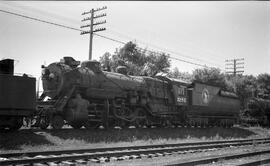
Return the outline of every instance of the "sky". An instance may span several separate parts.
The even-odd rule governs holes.
[[[96,20],[99,21],[106,19],[107,23],[101,26],[107,29],[97,33],[101,35],[124,42],[133,41],[137,43],[140,47],[167,53],[172,57],[187,61],[212,67],[219,67],[223,72],[225,68],[225,60],[236,58],[244,58],[244,74],[250,74],[257,75],[261,73],[270,73],[270,2],[264,1],[226,1],[222,2],[204,1],[193,1],[189,2],[177,1],[166,2],[164,1],[139,2],[133,1],[88,2],[68,1],[0,1],[0,10],[12,12],[76,28],[87,23],[81,21],[84,17],[81,13],[100,7],[107,6],[107,10],[101,10],[98,14],[106,13],[108,16]],[[41,73],[41,65],[47,65],[53,62],[59,61],[63,56],[71,56],[80,61],[88,60],[89,44],[89,35],[80,35],[79,31],[64,28],[4,13],[0,11],[0,59],[7,58],[12,58],[16,60],[15,65],[15,73],[26,73],[34,76],[38,78]],[[120,48],[123,44],[103,38],[98,36],[94,36],[93,43],[93,59],[97,60],[106,52],[114,53],[116,48]],[[183,72],[191,72],[199,66],[171,59],[172,68],[176,67]]]

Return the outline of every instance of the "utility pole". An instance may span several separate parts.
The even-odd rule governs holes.
[[[236,74],[241,74],[245,71],[243,70],[239,70],[237,69],[242,69],[244,68],[243,64],[244,66],[244,58],[240,58],[242,59],[232,59],[224,61],[226,62],[225,66],[226,64],[225,69],[227,74],[234,74],[232,75],[236,76]]]
[[[81,35],[88,34],[90,34],[89,51],[89,60],[93,59],[92,58],[92,48],[93,38],[93,34],[94,32],[103,31],[107,29],[105,28],[95,28],[94,26],[100,25],[101,24],[105,24],[106,22],[106,20],[99,22],[95,22],[95,19],[103,17],[107,16],[106,15],[106,13],[103,13],[99,15],[95,15],[95,11],[96,12],[107,9],[107,8],[105,5],[104,7],[95,9],[91,9],[91,10],[87,12],[83,12],[82,15],[90,14],[90,17],[84,18],[82,21],[82,22],[90,20],[90,24],[84,25],[80,27],[83,28],[90,27],[90,30],[88,31],[83,31],[82,30]]]

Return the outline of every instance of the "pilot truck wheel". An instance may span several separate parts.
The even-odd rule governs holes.
[[[64,124],[64,120],[62,116],[58,115],[55,115],[52,120],[52,127],[55,129],[61,129],[62,128]]]

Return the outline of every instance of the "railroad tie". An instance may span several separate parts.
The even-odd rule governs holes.
[[[195,150],[190,150],[189,153],[195,153],[197,151]]]
[[[34,157],[32,158],[46,158],[48,156],[38,155]]]
[[[157,156],[164,156],[164,154],[160,153],[156,153]]]
[[[50,166],[57,166],[59,165],[55,162],[47,162],[47,165]]]
[[[148,153],[148,158],[152,158],[158,156],[155,154],[150,153],[149,155]]]
[[[76,156],[80,156],[82,154],[77,153],[73,153],[69,155]]]
[[[110,157],[110,161],[117,161],[118,159],[118,157]]]
[[[75,160],[76,163],[81,164],[87,164],[87,161],[82,159],[78,159],[80,160]]]
[[[48,155],[48,157],[58,157],[60,155]]]
[[[47,164],[39,163],[34,163],[33,166],[47,166]]]
[[[101,160],[95,159],[90,159],[91,162],[99,163],[100,161]]]
[[[178,151],[178,154],[186,154],[186,152],[184,151]]]
[[[164,155],[172,155],[172,153],[168,152],[163,152]]]
[[[61,165],[68,166],[74,166],[77,165],[73,162],[67,161],[63,161],[62,160]]]
[[[101,162],[100,163],[108,162],[110,160],[106,157],[101,157],[97,159]]]
[[[131,155],[131,157],[130,155],[131,159],[136,159],[141,157],[137,155]]]
[[[130,156],[124,155],[126,156],[119,157],[120,160],[123,160],[130,159]]]
[[[22,159],[32,159],[32,157],[27,156],[23,156],[25,157],[22,157]],[[17,158],[9,158],[9,160],[15,160],[19,158]]]
[[[140,154],[140,157],[143,158],[147,158],[147,155],[143,154]]]

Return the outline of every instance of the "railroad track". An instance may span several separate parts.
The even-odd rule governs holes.
[[[51,165],[51,166],[61,164],[67,165],[82,164],[87,164],[93,162],[106,162],[120,160],[142,158],[147,158],[177,154],[181,154],[201,152],[217,150],[221,148],[241,146],[256,144],[270,143],[270,138],[263,138],[261,139],[243,140],[221,141],[200,142],[190,143],[171,144],[140,146],[119,147],[111,148],[84,149],[73,150],[53,151],[40,152],[18,153],[0,154],[0,165],[19,165],[23,164],[36,165]]]
[[[181,161],[176,163],[165,165],[168,166],[191,166],[196,165],[207,164],[215,162],[217,162],[222,159],[223,160],[228,160],[242,158],[247,157],[251,157],[259,155],[270,154],[270,150],[262,150],[260,151],[250,152],[246,152],[238,154],[222,155],[221,155],[214,157],[205,157],[201,159],[197,159],[188,161]],[[270,156],[269,158],[263,159],[262,159],[241,164],[234,164],[237,166],[255,166],[259,165],[266,164],[270,163]]]

